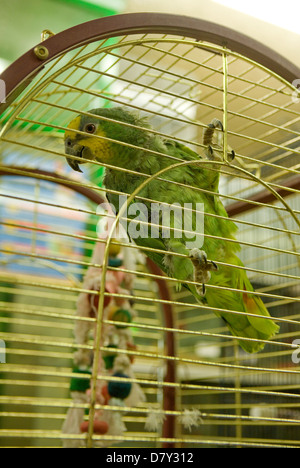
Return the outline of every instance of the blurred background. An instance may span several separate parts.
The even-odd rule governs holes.
[[[40,42],[40,33],[45,29],[49,29],[56,33],[80,23],[95,19],[104,16],[121,13],[144,12],[164,12],[201,18],[233,29],[261,42],[281,54],[296,65],[300,66],[300,56],[299,52],[300,40],[300,29],[299,25],[300,9],[300,2],[296,0],[287,0],[283,3],[266,0],[259,1],[243,2],[235,0],[184,0],[124,0],[1,0],[0,29],[1,33],[0,50],[0,71],[6,68],[8,64],[15,60],[22,54]]]

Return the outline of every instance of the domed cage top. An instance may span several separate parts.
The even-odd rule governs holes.
[[[45,31],[42,42],[11,65],[1,76],[5,98],[0,106],[1,174],[0,306],[1,310],[1,379],[0,416],[2,446],[75,447],[294,447],[299,445],[299,317],[298,313],[299,295],[299,96],[295,86],[300,70],[267,47],[229,29],[193,18],[153,13],[119,15],[92,21],[57,34]],[[217,253],[213,261],[219,271],[246,272],[254,290],[249,296],[238,286],[214,282],[214,270],[204,289],[213,302],[197,302],[188,288],[178,286],[178,278],[168,277],[153,259],[161,252],[156,243],[143,244],[116,236],[115,230],[105,235],[105,223],[110,221],[115,229],[125,217],[134,232],[142,232],[145,225],[155,226],[154,220],[135,218],[136,213],[107,211],[107,198],[126,195],[126,208],[131,202],[162,203],[156,191],[142,191],[155,181],[170,194],[184,193],[184,189],[202,197],[221,201],[225,208],[224,214],[199,208],[206,242],[224,241],[226,245],[240,245],[240,265]],[[199,160],[186,161],[180,152],[167,154],[147,147],[145,155],[170,159],[169,166],[147,174],[124,166],[119,163],[66,154],[64,136],[75,116],[90,119],[92,109],[121,107],[146,119],[133,126],[171,145],[199,154]],[[248,302],[259,297],[280,330],[274,337],[237,337],[229,331],[221,315],[232,313],[242,320],[248,315],[216,300],[230,290]],[[191,186],[185,178],[185,171],[204,170],[205,166],[220,176],[219,186]],[[121,182],[138,175],[142,181],[131,193],[105,185],[105,176],[114,166],[122,175]],[[238,228],[234,238],[226,232],[204,230],[210,219],[223,220],[226,226],[232,218]],[[247,353],[240,344],[264,344],[258,353]],[[96,136],[108,146],[117,142],[113,135]],[[139,140],[130,144],[122,141],[123,149],[140,150]],[[182,202],[173,195],[165,205]],[[217,152],[218,158],[213,161],[205,156]],[[170,175],[174,169],[179,170],[177,181]],[[222,124],[212,132],[212,121]],[[183,259],[186,255],[166,252]],[[173,186],[165,188],[169,176]]]

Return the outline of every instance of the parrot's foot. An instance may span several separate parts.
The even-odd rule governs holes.
[[[196,248],[190,250],[189,255],[194,267],[194,281],[197,283],[201,283],[201,287],[199,286],[196,287],[199,294],[204,296],[206,291],[205,284],[210,280],[211,276],[210,271],[219,269],[218,268],[215,262],[207,260],[207,256],[205,252]]]
[[[222,123],[219,119],[214,118],[205,130],[203,138],[203,143],[207,148],[206,154],[208,159],[213,161],[218,160],[222,160],[222,154],[220,150],[214,150],[212,143],[215,130],[217,128],[222,132],[224,132],[224,128]],[[235,156],[235,152],[232,150],[227,152],[227,158],[228,162],[232,162]],[[218,132],[218,141],[217,145],[221,150],[222,144],[222,139],[221,134],[222,133]]]

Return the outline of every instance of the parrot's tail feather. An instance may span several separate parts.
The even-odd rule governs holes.
[[[279,330],[278,325],[271,319],[270,315],[261,299],[251,294],[243,293],[243,298],[248,297],[244,302],[245,312],[250,314],[245,315],[229,314],[231,313],[220,314],[225,321],[232,334],[237,337],[249,338],[252,340],[239,340],[239,344],[247,353],[255,353],[262,350],[265,345],[265,341],[271,340]]]
[[[261,298],[253,294],[253,287],[243,271],[242,276],[243,288],[244,292],[238,293],[228,288],[228,290],[223,289],[207,288],[205,299],[209,307],[216,308],[215,313],[224,320],[232,335],[236,337],[242,349],[249,353],[255,353],[262,350],[265,346],[265,342],[270,340],[279,332],[279,327],[271,317]],[[194,288],[189,288],[199,304],[203,304],[203,299]],[[234,313],[226,312],[230,310],[241,313]],[[220,309],[224,309],[223,313]]]
[[[247,317],[249,322],[249,326],[245,330],[245,336],[252,338],[257,338],[261,340],[261,344],[260,342],[254,343],[244,341],[243,345],[240,345],[248,352],[256,352],[259,350],[263,349],[265,345],[264,341],[267,341],[273,338],[279,330],[279,326],[272,320],[270,315],[261,298],[249,293],[243,293],[243,298],[246,310],[246,312],[251,312]]]

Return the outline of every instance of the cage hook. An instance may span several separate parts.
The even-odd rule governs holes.
[[[50,37],[54,36],[55,35],[51,30],[47,29],[46,29],[42,31],[41,36],[41,42],[43,42]]]

